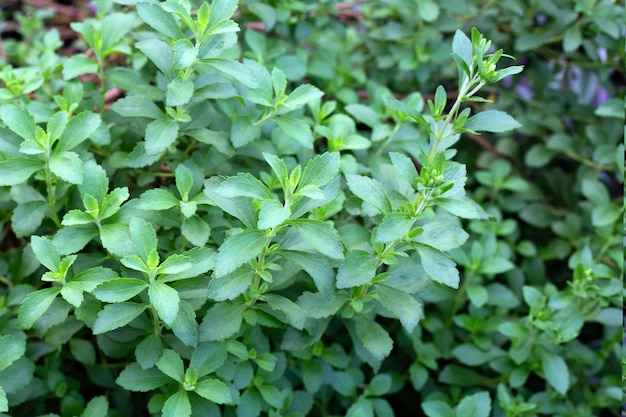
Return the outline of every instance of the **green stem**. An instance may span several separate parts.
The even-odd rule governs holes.
[[[51,211],[51,217],[55,224],[58,229],[62,228],[61,222],[57,214],[55,204],[56,206],[56,198],[54,190],[52,175],[49,166],[49,154],[46,159],[45,166],[45,179],[48,198],[48,204]]]

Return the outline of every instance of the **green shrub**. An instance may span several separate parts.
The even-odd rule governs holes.
[[[352,416],[425,415],[429,417],[618,416],[623,392],[622,313],[624,249],[624,89],[623,11],[611,1],[481,2],[391,0],[383,2],[215,1],[211,2],[102,0],[92,15],[69,26],[80,37],[67,46],[56,29],[45,29],[50,10],[6,11],[15,26],[14,38],[4,41],[0,93],[0,416],[27,416]]]

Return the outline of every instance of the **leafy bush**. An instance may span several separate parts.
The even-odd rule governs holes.
[[[145,2],[100,0],[83,20],[52,29],[51,10],[6,10],[0,92],[0,414],[11,416],[332,416],[618,416],[623,392],[622,316],[624,135],[624,90],[623,11],[611,1],[481,2],[391,0],[384,2],[276,2],[217,0],[209,3],[174,0]],[[505,67],[511,51],[522,65]]]

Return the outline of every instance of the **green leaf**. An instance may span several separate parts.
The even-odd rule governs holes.
[[[179,354],[174,351],[170,349],[164,349],[159,359],[156,363],[156,367],[162,372],[178,382],[182,383],[184,378],[184,367],[183,362]]]
[[[259,213],[258,229],[272,229],[282,224],[288,219],[291,214],[290,206],[285,206],[277,200],[265,200],[261,205]]]
[[[177,189],[181,197],[184,198],[188,197],[191,190],[193,186],[193,175],[192,171],[188,167],[183,164],[179,164],[176,168],[175,173],[175,181]]]
[[[0,161],[0,186],[8,186],[20,184],[26,181],[30,176],[44,167],[43,161],[24,157],[12,157],[7,160]]]
[[[61,291],[61,295],[68,303],[77,308],[81,305],[84,299],[83,295],[83,291],[81,287],[72,281],[63,286]]]
[[[465,396],[458,405],[456,411],[457,416],[478,417],[489,417],[491,414],[491,399],[489,393],[485,391],[482,391],[471,395]]]
[[[6,394],[1,385],[0,388],[0,412],[8,412],[9,408],[8,406],[8,402]]]
[[[140,367],[138,363],[131,363],[119,375],[115,382],[123,388],[130,391],[141,392],[148,392],[164,385],[171,381],[169,377],[163,374],[162,372],[155,368],[151,368],[145,370]]]
[[[95,365],[96,359],[96,352],[94,347],[90,341],[82,339],[71,339],[69,342],[70,351],[74,359],[81,363],[85,365]]]
[[[272,119],[287,136],[293,139],[302,146],[308,149],[313,149],[313,137],[311,128],[304,119],[289,115],[283,115]]]
[[[410,334],[423,316],[423,305],[411,295],[405,292],[389,286],[378,284],[375,288],[376,297],[383,307],[393,314],[393,316],[400,320],[403,326]]]
[[[408,215],[402,213],[394,212],[386,215],[380,225],[376,229],[376,242],[383,243],[389,243],[396,240],[403,240],[409,233],[415,221],[415,219]]]
[[[371,178],[358,175],[346,175],[347,183],[352,193],[371,205],[384,214],[391,211],[391,204],[384,187],[379,181]]]
[[[580,26],[576,25],[577,26],[572,26],[566,30],[564,35],[563,42],[563,50],[566,52],[570,52],[574,51],[579,48],[582,42],[582,35]]]
[[[329,153],[328,152],[316,156],[307,163],[302,173],[299,183],[297,191],[301,191],[305,186],[312,185],[320,188],[331,182],[336,175],[338,174],[341,162],[339,152],[335,152]]]
[[[174,56],[173,69],[178,70],[185,70],[190,67],[194,64],[197,58],[198,51],[191,42],[187,39],[178,39],[175,44],[174,52]]]
[[[137,12],[142,19],[150,26],[158,32],[162,33],[168,37],[176,40],[183,39],[184,37],[176,21],[171,13],[167,12],[157,4],[141,2],[136,5]]]
[[[380,119],[378,114],[370,107],[362,104],[356,103],[346,105],[345,110],[359,122],[364,124],[372,128],[375,126],[380,124]]]
[[[372,403],[367,399],[361,398],[356,402],[351,405],[348,409],[346,413],[346,417],[374,417],[374,411]]]
[[[457,29],[453,38],[452,45],[452,52],[461,58],[466,65],[468,69],[472,66],[473,60],[472,45],[470,39],[461,30]]]
[[[264,231],[253,229],[247,229],[226,239],[219,249],[216,262],[215,273],[216,277],[222,277],[232,272],[245,263],[257,257],[266,245],[268,241],[269,237]]]
[[[94,296],[99,300],[111,303],[117,303],[126,301],[137,295],[143,291],[148,287],[148,283],[144,280],[133,278],[118,278],[103,283],[97,286],[93,291]]]
[[[237,303],[217,303],[207,311],[200,328],[200,341],[217,341],[226,339],[232,336],[238,332],[242,323],[244,313],[247,308],[245,304]]]
[[[420,256],[422,266],[429,276],[435,281],[453,288],[458,288],[460,280],[459,272],[456,268],[456,264],[444,253],[426,245],[418,244],[414,246]]]
[[[166,190],[161,188],[155,188],[143,192],[139,198],[137,208],[141,210],[166,210],[178,206],[180,202],[173,194]]]
[[[152,250],[156,250],[158,241],[155,231],[151,224],[139,217],[133,217],[129,223],[128,236],[130,240],[130,250],[141,258],[145,263],[148,260],[149,254]]]
[[[421,405],[424,412],[428,417],[456,417],[452,409],[449,405],[442,401],[435,401],[431,400],[425,402]]]
[[[367,252],[360,250],[351,250],[348,253],[343,263],[339,268],[337,275],[337,288],[349,288],[370,283],[376,274],[377,264],[377,257]]]
[[[385,358],[390,354],[393,347],[393,341],[385,329],[379,324],[374,321],[361,316],[356,316],[354,319],[356,334],[363,345],[373,356],[376,360],[381,360]]]
[[[165,119],[161,119],[155,120],[149,123],[146,128],[145,141],[145,150],[148,155],[157,155],[163,152],[171,145],[175,142],[178,136],[179,127],[177,120],[167,118]]]
[[[160,318],[167,324],[171,326],[179,310],[180,298],[178,292],[174,289],[159,281],[154,281],[150,283],[148,291],[149,297],[151,302],[154,306]]]
[[[316,87],[308,84],[303,84],[294,89],[283,102],[284,107],[286,107],[292,110],[299,108],[312,101],[322,97],[324,93]]]
[[[342,242],[337,232],[331,224],[326,222],[308,219],[300,219],[290,222],[299,232],[303,240],[313,248],[322,254],[334,259],[343,259],[344,255],[344,250]]]
[[[126,303],[122,303],[106,305],[97,315],[97,317],[93,326],[93,335],[101,334],[124,326],[139,316],[147,307],[147,305],[143,304],[124,302]]]
[[[284,250],[277,253],[289,261],[297,265],[309,274],[313,280],[318,291],[323,294],[328,298],[332,297],[334,290],[334,282],[335,274],[329,263],[324,257],[311,253],[288,250]]]
[[[26,329],[30,329],[37,319],[38,319],[46,312],[57,296],[61,292],[61,287],[51,287],[29,293],[21,304],[18,310],[18,319],[22,328]]]
[[[21,137],[26,140],[36,141],[37,133],[37,127],[34,119],[28,110],[20,106],[10,104],[0,106],[0,118],[5,125],[12,131]]]
[[[88,74],[96,74],[98,71],[98,64],[95,60],[90,58],[83,54],[74,54],[64,62],[62,72],[64,80],[68,81],[73,79],[81,75]]]
[[[463,127],[470,130],[474,131],[503,132],[515,129],[521,127],[521,124],[516,121],[513,117],[504,112],[496,110],[485,110],[469,118]]]
[[[565,361],[561,356],[546,350],[541,350],[541,359],[542,369],[546,379],[551,386],[558,392],[561,394],[566,394],[569,388],[569,372],[568,367]]]
[[[193,261],[185,255],[179,254],[174,254],[165,259],[159,266],[157,269],[157,274],[170,275],[182,273],[193,266]]]
[[[59,139],[54,152],[62,152],[71,150],[78,146],[98,129],[102,122],[99,115],[92,112],[85,111],[71,118]]]
[[[297,329],[302,330],[306,319],[305,313],[300,306],[287,298],[276,294],[265,294],[260,297],[272,310],[284,313],[287,322]]]
[[[249,173],[240,173],[236,176],[230,177],[223,181],[216,190],[219,195],[230,198],[235,197],[247,197],[265,200],[266,199],[273,199],[272,194],[265,184]]]
[[[194,392],[204,398],[216,404],[229,404],[233,403],[233,398],[229,387],[223,382],[214,378],[208,378],[195,384]]]
[[[112,110],[124,117],[144,117],[152,119],[160,119],[164,118],[164,113],[155,103],[155,102],[147,97],[138,95],[134,96],[130,96],[117,100],[111,107]]]
[[[391,161],[393,165],[401,176],[410,184],[414,187],[417,187],[417,181],[416,181],[419,176],[415,165],[411,159],[405,155],[395,152],[390,152],[389,154]]]
[[[179,74],[167,85],[166,98],[166,105],[173,107],[186,105],[192,98],[194,91],[194,82],[190,79],[183,79]]]
[[[78,154],[72,151],[58,152],[55,151],[49,159],[49,166],[51,171],[60,178],[72,184],[80,184],[83,179],[83,163]]]
[[[127,254],[127,250],[125,244],[127,232],[127,227],[122,224],[112,223],[114,224],[106,224],[101,227],[99,231],[100,235],[100,239],[104,248],[116,256],[121,257]]]
[[[624,110],[626,102],[622,99],[618,98],[611,98],[600,105],[594,112],[595,115],[603,117],[610,117],[624,120]]]
[[[82,417],[106,417],[108,412],[108,399],[104,396],[98,396],[92,398],[87,404],[83,413]]]
[[[130,196],[129,191],[127,187],[120,187],[113,190],[103,198],[102,204],[98,216],[100,220],[106,219],[118,213],[121,206]]]
[[[183,271],[160,278],[162,282],[176,281],[191,278],[197,277],[214,268],[216,261],[216,255],[213,250],[205,247],[198,247],[188,250],[182,254],[193,261],[191,267]]]
[[[50,209],[47,203],[43,201],[32,201],[18,204],[11,216],[11,224],[13,231],[17,237],[21,237],[28,236],[36,232],[45,217],[50,211]]]
[[[369,395],[376,396],[382,396],[386,394],[391,390],[393,381],[389,374],[376,374],[371,380],[366,390]]]
[[[217,301],[233,300],[246,291],[252,283],[254,272],[246,270],[237,270],[221,278],[213,278],[209,283],[208,294],[208,298]]]
[[[243,116],[235,120],[232,125],[230,138],[232,143],[235,148],[239,148],[244,146],[260,137],[261,133],[261,127],[253,124],[247,116]]]
[[[9,334],[0,335],[0,352],[3,352],[0,356],[0,371],[5,369],[18,359],[24,355],[26,351],[26,343],[25,339],[20,338],[15,335]]]
[[[163,345],[161,335],[153,333],[151,333],[135,347],[135,356],[137,361],[141,368],[145,370],[153,367],[161,356],[163,349]]]
[[[448,216],[438,216],[435,220],[430,221],[422,226],[423,232],[413,240],[419,242],[445,252],[449,251],[460,246],[466,242],[469,236],[462,228],[457,220]]]
[[[46,237],[32,236],[31,241],[31,247],[39,262],[49,270],[53,272],[59,272],[61,260],[56,246]]]
[[[204,247],[208,241],[211,233],[211,229],[209,225],[197,215],[192,216],[184,219],[181,227],[181,231],[184,237],[195,246],[200,247]]]
[[[194,350],[191,356],[190,367],[196,368],[199,378],[214,372],[221,367],[226,361],[228,357],[227,343],[205,342],[198,345]],[[239,342],[231,341],[236,345],[242,347],[245,353],[241,359],[248,359],[247,349]]]
[[[427,22],[431,22],[435,21],[438,17],[440,12],[439,5],[432,0],[421,0],[417,4],[417,11],[420,18]]]

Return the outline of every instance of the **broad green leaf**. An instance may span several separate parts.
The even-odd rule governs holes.
[[[143,96],[130,96],[117,100],[110,108],[122,116],[127,117],[144,117],[152,119],[160,119],[164,118],[164,113],[155,103],[155,102],[148,98]]]
[[[213,342],[205,342],[198,345],[194,350],[191,356],[190,367],[196,368],[199,378],[214,372],[222,366],[226,361],[228,357],[228,351],[225,343]],[[235,345],[242,347],[245,353],[241,358],[248,359],[248,352],[244,345],[238,342],[233,341]]]
[[[417,8],[417,12],[421,19],[427,22],[431,22],[435,21],[438,17],[440,12],[439,5],[433,0],[421,0],[416,4]]]
[[[0,352],[3,352],[0,356],[0,371],[6,368],[25,354],[26,348],[26,343],[25,339],[20,338],[15,335],[9,334],[0,335]]]
[[[174,78],[173,72],[171,68],[173,61],[173,50],[168,44],[158,39],[153,38],[143,40],[136,43],[135,47],[145,54],[168,79]]]
[[[115,382],[123,388],[130,391],[141,392],[147,392],[160,387],[170,382],[172,380],[156,368],[152,368],[144,370],[140,367],[138,363],[131,363],[119,375]]]
[[[491,399],[489,393],[485,391],[482,391],[471,395],[465,396],[457,406],[456,411],[457,416],[478,417],[489,417],[491,414]]]
[[[173,69],[178,70],[185,70],[195,63],[197,57],[198,51],[191,42],[187,39],[178,39],[175,44],[174,52],[174,56]]]
[[[420,256],[422,266],[429,276],[435,281],[453,288],[458,288],[460,280],[459,273],[454,262],[444,253],[426,245],[418,244],[414,246]]]
[[[104,169],[94,161],[90,160],[83,164],[83,182],[78,187],[81,196],[88,194],[94,197],[96,201],[100,202],[108,192],[109,184],[109,180]]]
[[[231,127],[230,138],[232,143],[235,148],[240,148],[255,140],[261,136],[261,130],[260,126],[253,124],[247,116],[242,116],[233,122]]]
[[[198,345],[199,331],[199,326],[197,322],[194,307],[189,303],[181,299],[178,313],[175,319],[170,326],[175,336],[184,344],[191,347],[195,347]]]
[[[185,255],[179,254],[174,254],[165,259],[159,266],[157,269],[157,274],[172,275],[181,273],[185,271],[193,266],[193,261]]]
[[[154,29],[170,38],[178,40],[179,39],[185,39],[178,24],[171,13],[167,12],[157,4],[142,2],[138,2],[136,8],[139,15],[146,23]]]
[[[151,224],[139,217],[133,217],[129,224],[128,235],[130,239],[130,245],[129,250],[140,257],[144,262],[148,260],[150,251],[155,250],[158,242],[155,231]]]
[[[264,294],[261,298],[272,310],[284,313],[287,322],[297,329],[302,330],[306,317],[304,310],[297,304],[285,297],[275,294]]]
[[[230,177],[223,181],[216,190],[218,194],[224,197],[247,197],[265,200],[266,199],[273,199],[272,194],[265,184],[249,173],[240,173],[236,176]]]
[[[600,105],[594,112],[595,115],[603,117],[611,117],[620,119],[624,120],[624,108],[626,103],[623,99],[619,98],[611,98],[605,102]]]
[[[176,186],[181,198],[188,198],[190,192],[193,186],[193,175],[192,171],[188,167],[183,164],[179,164],[175,170],[175,180]]]
[[[40,170],[43,169],[44,165],[43,161],[25,157],[12,157],[8,159],[0,162],[0,186],[8,186],[20,184],[26,181],[31,175]]]
[[[403,240],[409,233],[415,221],[415,219],[408,215],[402,213],[394,212],[386,215],[380,225],[376,229],[376,242],[383,243],[389,243],[398,240]]]
[[[214,378],[208,378],[195,384],[194,392],[204,398],[216,404],[229,404],[233,402],[232,394],[228,386],[223,382]]]
[[[125,256],[128,252],[125,244],[128,227],[122,224],[112,223],[114,224],[105,224],[99,229],[100,239],[104,248],[108,251],[119,257]]]
[[[214,278],[209,281],[208,298],[217,301],[233,300],[246,291],[252,283],[254,275],[254,271],[244,270],[237,270],[220,278]]]
[[[57,152],[55,151],[49,159],[49,166],[51,171],[60,178],[72,184],[80,184],[83,179],[83,163],[78,154],[71,151]]]
[[[51,143],[56,141],[60,137],[67,125],[69,118],[68,113],[64,111],[59,111],[52,116],[49,120],[47,124],[46,131],[50,138]]]
[[[339,268],[337,275],[337,288],[349,288],[370,283],[376,274],[377,264],[377,257],[367,252],[360,250],[351,250],[348,253],[343,263]]]
[[[381,360],[385,358],[390,354],[393,347],[393,341],[385,329],[379,324],[371,320],[361,316],[356,316],[354,320],[356,335],[363,344],[363,345],[377,360]]]
[[[103,198],[100,210],[98,216],[101,221],[108,218],[119,212],[121,205],[131,196],[127,187],[118,187],[113,190]]]
[[[235,270],[245,263],[258,256],[267,244],[269,237],[264,231],[253,229],[247,229],[239,233],[229,237],[224,242],[220,247],[217,257],[215,271],[215,276],[219,278],[224,276]]]
[[[157,188],[153,189],[147,190],[140,195],[137,207],[142,210],[166,210],[179,205],[179,201],[172,193],[161,188]]]
[[[313,280],[318,291],[323,294],[328,298],[332,297],[334,290],[334,284],[335,274],[329,263],[324,257],[311,253],[288,250],[284,250],[277,253],[289,261],[297,265],[309,274]]]
[[[126,301],[137,295],[143,291],[148,287],[148,283],[144,280],[133,278],[118,278],[103,283],[97,286],[93,291],[94,296],[99,300],[111,303],[117,303]]]
[[[340,156],[338,152],[327,153],[328,152],[315,157],[307,163],[302,173],[299,183],[297,191],[301,191],[304,186],[312,185],[320,188],[331,182],[336,175],[338,174],[340,166]]]
[[[374,410],[371,402],[367,399],[360,399],[349,407],[346,413],[346,417],[374,417]]]
[[[232,336],[238,332],[242,323],[244,313],[247,308],[245,304],[237,303],[217,303],[207,311],[200,328],[200,341],[217,341],[226,339]]]
[[[97,317],[93,326],[93,333],[97,335],[122,327],[129,323],[140,315],[147,307],[147,305],[143,304],[124,302],[125,303],[112,304],[106,305],[97,315]]]
[[[84,299],[83,295],[83,291],[79,284],[72,281],[70,281],[62,287],[61,291],[61,295],[63,299],[76,308],[78,308],[82,303]]]
[[[53,243],[46,237],[32,236],[31,241],[31,247],[39,262],[49,270],[53,272],[59,272],[59,267],[61,260],[57,249]]]
[[[512,117],[506,113],[498,110],[485,110],[469,118],[463,127],[470,130],[474,131],[503,132],[515,129],[521,127],[521,124],[519,123]]]
[[[284,72],[277,67],[273,67],[271,72],[271,76],[275,99],[279,101],[284,97],[287,85],[287,80]]]
[[[371,380],[366,390],[367,390],[368,394],[374,396],[382,396],[388,393],[392,387],[393,382],[392,377],[388,374],[376,374]]]
[[[283,105],[291,110],[301,107],[310,102],[317,99],[322,97],[324,93],[316,87],[308,84],[304,84],[299,86],[291,92],[285,100],[284,99]]]
[[[423,309],[423,305],[411,295],[403,291],[386,285],[378,284],[375,288],[376,297],[383,307],[390,312],[400,321],[409,334],[411,333],[424,314]]]
[[[179,126],[177,120],[167,118],[165,119],[161,119],[155,120],[149,123],[146,128],[145,141],[145,148],[147,155],[158,155],[165,151],[168,147],[174,143],[178,137]]]
[[[560,356],[550,351],[542,350],[540,355],[543,372],[547,381],[555,390],[561,394],[566,394],[569,388],[569,372],[568,367],[564,359]]]
[[[304,119],[289,115],[284,115],[272,119],[287,136],[293,139],[302,146],[308,149],[313,149],[313,137],[311,128]]]
[[[280,225],[286,221],[291,214],[289,206],[285,206],[278,201],[273,199],[271,200],[265,200],[261,205],[259,212],[258,229],[272,229]]]
[[[344,255],[344,251],[343,244],[337,232],[331,224],[317,220],[303,219],[300,219],[290,222],[298,231],[304,241],[314,249],[322,254],[334,259],[343,259]]]
[[[163,350],[163,345],[161,335],[151,333],[139,343],[135,349],[135,358],[142,369],[146,370],[153,367],[159,359]]]
[[[102,46],[103,52],[108,52],[106,51],[114,52],[116,46],[115,44],[123,38],[132,28],[135,24],[135,16],[130,13],[109,13],[102,19]]]
[[[472,45],[470,39],[461,30],[457,29],[453,38],[452,45],[452,52],[459,56],[469,69],[472,65],[473,60]]]
[[[283,395],[285,391],[281,391],[278,387],[271,385],[262,385],[257,387],[258,391],[265,402],[276,409],[280,409],[284,407],[285,396]]]
[[[8,402],[6,394],[1,385],[0,388],[0,412],[8,412],[9,408],[8,406]]]
[[[165,277],[161,277],[160,280],[164,282],[176,281],[200,276],[215,267],[216,259],[216,254],[212,249],[204,247],[196,247],[184,252],[183,255],[192,260],[192,266],[189,268],[177,273],[171,274]]]
[[[182,383],[184,378],[184,365],[182,360],[179,354],[174,351],[170,349],[164,349],[159,359],[156,363],[156,367],[162,372],[178,382]]]
[[[442,401],[434,400],[430,400],[432,401],[427,401],[421,404],[421,406],[425,414],[429,417],[456,417],[451,407],[446,403]]]
[[[445,252],[458,247],[465,243],[469,236],[462,228],[457,220],[448,216],[439,216],[422,226],[423,232],[414,239],[415,242],[419,242]]]
[[[383,185],[378,181],[371,178],[358,175],[346,175],[347,182],[348,186],[352,192],[354,194],[377,209],[383,214],[391,211],[391,204]]]
[[[74,338],[69,343],[70,351],[74,359],[81,363],[85,365],[95,365],[96,361],[96,352],[94,347],[92,343],[88,340]]]
[[[85,111],[71,118],[59,139],[54,153],[59,153],[72,150],[79,145],[98,129],[98,128],[102,122],[99,115]]]
[[[188,78],[184,80],[179,74],[167,85],[166,98],[166,105],[173,107],[186,105],[192,98],[194,91],[194,81]]]
[[[148,291],[151,303],[153,304],[159,316],[166,324],[171,325],[179,311],[180,298],[178,292],[174,289],[159,281],[154,281],[150,283]]]
[[[23,237],[28,236],[36,232],[45,217],[50,211],[50,209],[47,203],[43,201],[32,201],[18,204],[11,216],[11,224],[13,231],[17,237]]]
[[[200,247],[204,247],[208,241],[211,234],[211,228],[206,222],[197,215],[192,216],[184,219],[181,227],[181,231],[184,237],[195,246]]]
[[[419,176],[415,165],[413,161],[408,157],[406,155],[395,152],[390,152],[389,154],[391,161],[393,165],[401,176],[410,184],[414,187],[417,187],[417,181],[416,181]]]
[[[378,115],[375,110],[368,106],[362,104],[356,103],[346,105],[345,109],[351,116],[359,122],[364,124],[372,128],[380,123],[380,119]]]
[[[298,364],[299,369],[302,375],[301,374],[302,381],[307,392],[313,394],[317,392],[320,388],[324,381],[324,371],[322,367],[319,362],[315,359],[310,359],[306,360],[301,360]]]
[[[64,80],[68,81],[73,79],[81,75],[88,74],[96,74],[98,71],[98,64],[95,60],[90,58],[83,54],[74,54],[64,62],[62,72]]]
[[[328,297],[321,293],[313,293],[306,291],[298,297],[298,303],[305,311],[306,316],[310,318],[319,319],[330,317],[336,314],[343,305],[348,301],[348,297],[343,293],[334,294],[332,298]]]
[[[10,104],[0,106],[0,118],[5,125],[12,131],[24,139],[27,140],[35,141],[37,136],[37,127],[34,119],[28,110],[20,106]]]
[[[37,319],[38,319],[46,312],[57,296],[61,292],[61,287],[52,287],[32,292],[28,294],[18,309],[18,320],[23,329],[30,329]]]
[[[108,412],[108,408],[109,406],[107,398],[104,396],[98,396],[92,398],[87,404],[83,413],[82,417],[106,417]]]

